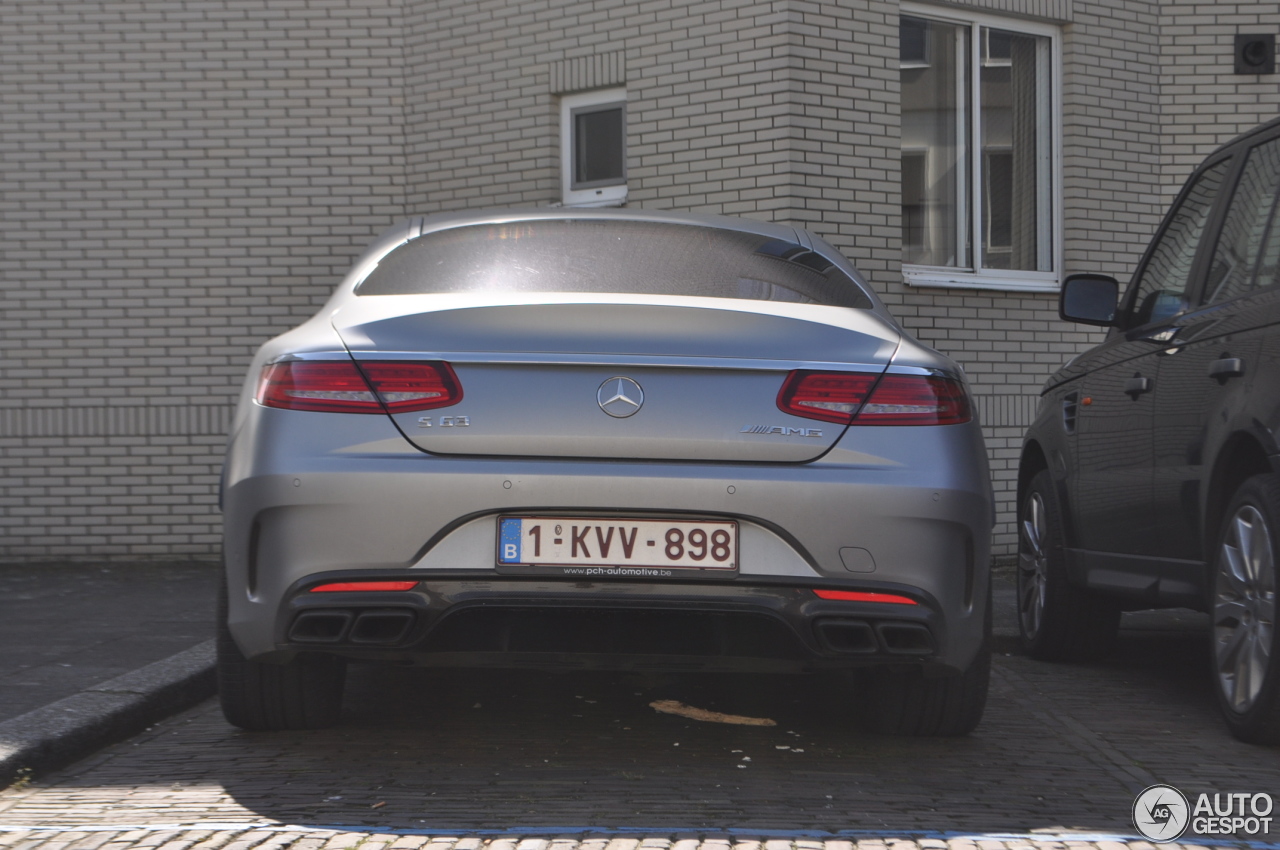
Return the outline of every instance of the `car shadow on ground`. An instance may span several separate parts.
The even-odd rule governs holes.
[[[48,815],[55,799],[59,817],[126,823],[144,817],[167,823],[195,817],[222,822],[258,821],[361,829],[580,835],[595,830],[638,830],[653,834],[840,833],[1019,832],[1068,828],[1127,834],[1133,795],[1156,780],[1207,791],[1226,776],[1236,787],[1269,788],[1280,782],[1280,765],[1266,752],[1230,739],[1216,714],[1207,672],[1207,641],[1199,621],[1157,628],[1132,614],[1111,657],[1092,664],[1046,664],[1007,650],[997,653],[987,714],[972,736],[956,739],[904,739],[874,735],[856,723],[854,707],[865,696],[855,681],[835,677],[725,674],[550,673],[533,670],[462,670],[352,665],[342,721],[336,728],[311,732],[244,733],[227,726],[215,704],[206,704],[61,775],[7,811],[9,820]],[[775,721],[773,726],[699,721],[652,708],[661,699],[715,712]]]

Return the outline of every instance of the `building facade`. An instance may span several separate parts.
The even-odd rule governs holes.
[[[999,509],[996,552],[1015,548],[1013,490],[1019,444],[1046,375],[1099,336],[1056,319],[1056,291],[1065,273],[1092,271],[1126,278],[1189,170],[1212,148],[1280,111],[1275,69],[1238,62],[1238,38],[1280,31],[1276,3],[1142,0],[390,0],[9,0],[0,7],[0,353],[0,559],[216,558],[220,533],[216,500],[221,453],[237,387],[255,346],[314,312],[370,238],[401,217],[455,209],[588,203],[719,213],[797,224],[821,234],[852,258],[910,332],[960,361],[971,376],[988,439]]]

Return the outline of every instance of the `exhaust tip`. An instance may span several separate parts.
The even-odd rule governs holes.
[[[294,621],[288,633],[288,640],[299,643],[337,643],[343,640],[354,616],[349,612],[341,610],[315,610],[301,613]]]
[[[874,631],[870,625],[864,621],[837,619],[819,620],[815,625],[815,630],[820,642],[827,651],[844,654],[875,654],[879,649]]]
[[[933,654],[935,650],[933,638],[927,627],[921,624],[904,622],[883,622],[876,624],[875,629],[888,653],[900,655],[923,656]]]
[[[407,636],[415,621],[414,612],[407,610],[388,609],[384,610],[363,611],[357,617],[349,635],[350,643],[369,645],[393,645],[399,643]]]

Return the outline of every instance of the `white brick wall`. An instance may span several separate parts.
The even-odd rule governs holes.
[[[6,0],[0,7],[0,351],[0,558],[119,555],[212,556],[217,550],[216,484],[226,425],[225,414],[176,413],[186,407],[226,411],[253,348],[312,312],[371,234],[404,214],[402,47],[396,0],[271,0],[267,2],[122,2],[118,0]]]
[[[1233,46],[1235,33],[1268,33],[1280,35],[1280,4],[1269,2],[1187,2],[1166,0],[1160,5],[1164,36],[1161,41],[1161,61],[1168,73],[1159,96],[1164,123],[1162,200],[1168,200],[1205,153],[1261,122],[1275,118],[1280,111],[1280,90],[1276,76],[1242,76],[1233,74]]]
[[[852,257],[913,334],[962,361],[976,385],[999,495],[998,551],[1012,551],[1012,488],[1021,436],[1043,378],[1098,335],[1058,321],[1052,296],[904,287],[899,260],[897,0],[187,0],[9,0],[0,6],[0,352],[0,558],[215,554],[219,528],[212,502],[228,405],[252,348],[311,312],[371,235],[406,213],[556,202],[559,191],[558,95],[586,87],[624,84],[628,92],[629,193],[634,206],[715,212],[797,223],[827,237]],[[1277,79],[1233,76],[1230,50],[1235,32],[1280,30],[1276,4],[1109,0],[959,0],[943,4],[1060,23],[1063,34],[1065,269],[1127,276],[1172,193],[1207,150],[1278,111]]]

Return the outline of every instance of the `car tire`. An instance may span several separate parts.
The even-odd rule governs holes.
[[[1068,661],[1096,660],[1114,648],[1120,618],[1119,606],[1073,585],[1067,579],[1062,516],[1057,490],[1048,469],[1038,472],[1031,480],[1019,509],[1018,530],[1017,597],[1019,623],[1023,646],[1028,655],[1039,660]]]
[[[959,674],[927,677],[921,668],[886,668],[869,672],[869,698],[865,701],[866,719],[877,733],[907,737],[957,737],[966,735],[974,730],[982,718],[989,688],[991,661],[990,639],[992,620],[991,598],[988,593],[982,646],[968,667]]]
[[[1271,744],[1280,743],[1280,642],[1276,629],[1276,591],[1280,552],[1280,475],[1268,474],[1248,478],[1234,494],[1224,514],[1225,520],[1217,536],[1213,567],[1210,604],[1211,622],[1210,630],[1212,677],[1219,706],[1232,735],[1245,742]]]
[[[967,735],[976,727],[982,718],[989,686],[991,659],[989,646],[985,645],[964,672],[951,676],[928,677],[918,668],[889,668],[872,672],[869,684],[871,689],[867,703],[869,726],[878,733],[908,737],[955,737]]]
[[[335,725],[339,721],[345,676],[345,660],[339,657],[317,653],[300,653],[287,662],[276,664],[246,659],[233,639],[227,624],[227,588],[225,577],[220,586],[217,622],[216,667],[220,703],[224,716],[229,723],[247,731],[273,731],[319,729]]]

